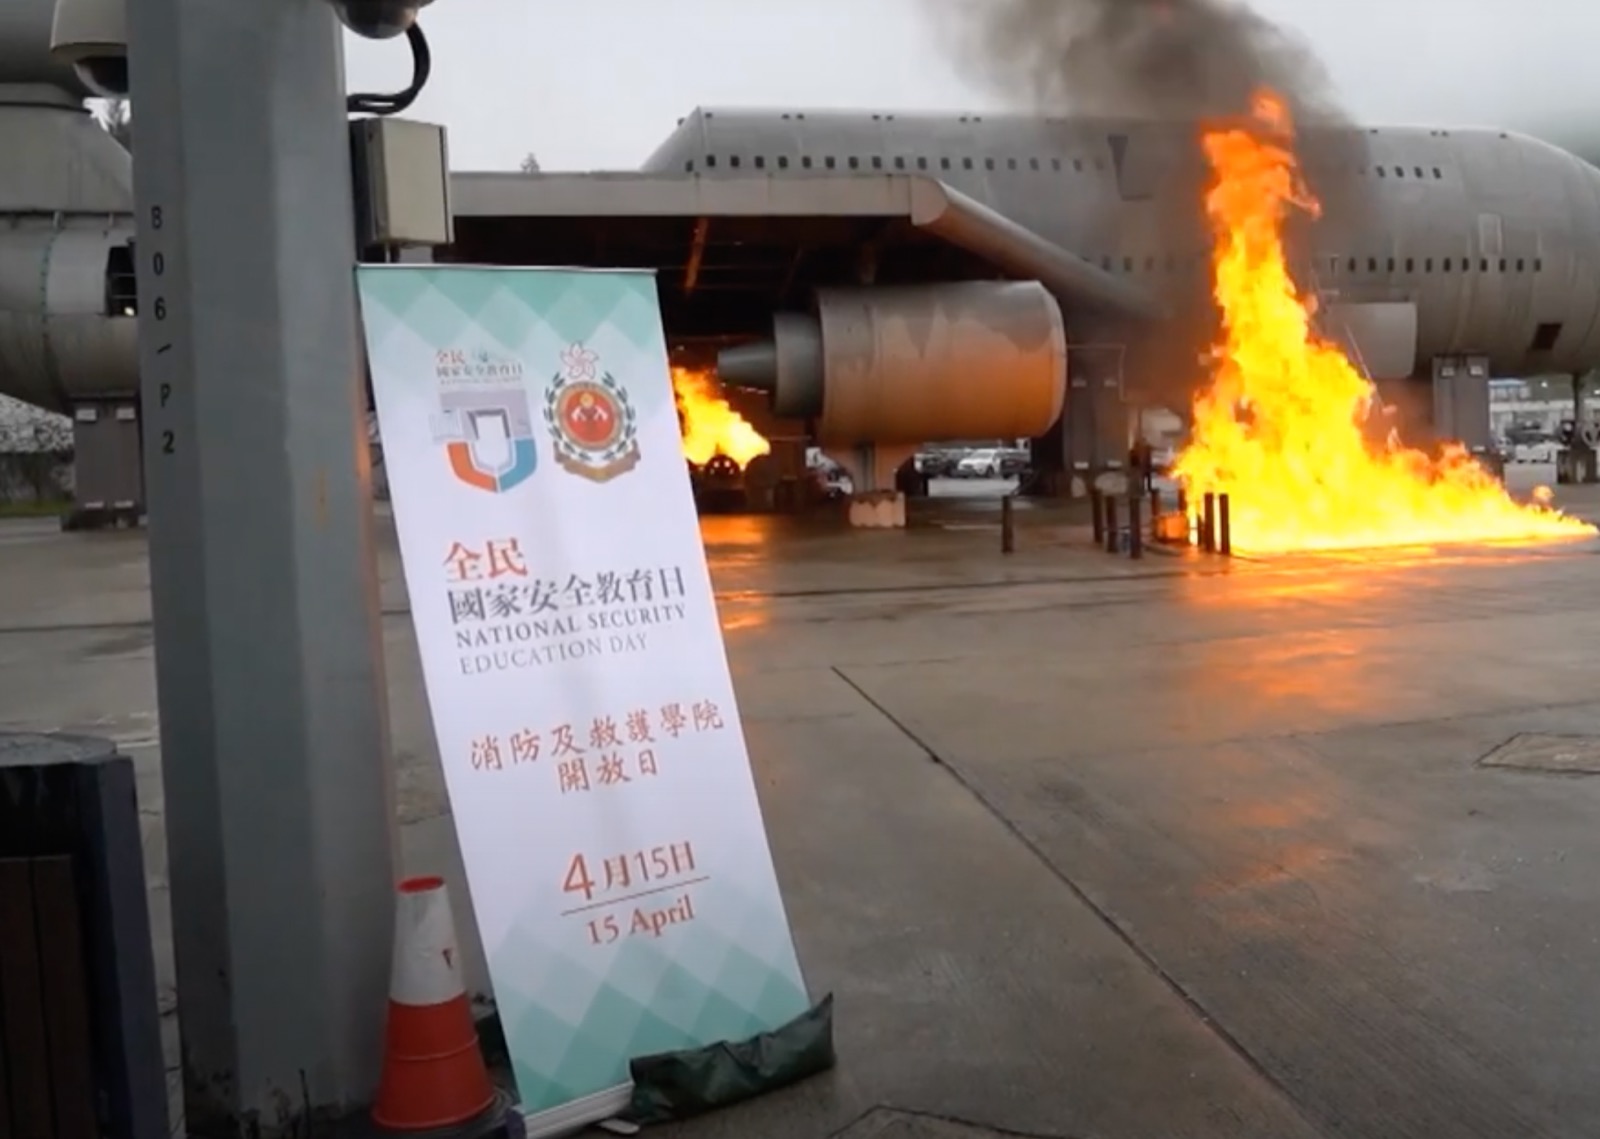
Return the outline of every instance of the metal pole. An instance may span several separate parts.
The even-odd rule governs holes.
[[[1008,555],[1014,552],[1014,534],[1013,503],[1012,496],[1008,494],[1001,497],[1001,552]]]
[[[1143,555],[1143,542],[1141,513],[1142,497],[1137,487],[1134,487],[1128,497],[1129,527],[1129,554],[1132,559],[1141,559]]]
[[[1216,546],[1216,495],[1212,492],[1206,492],[1203,498],[1201,544],[1201,549],[1206,552],[1215,552]]]
[[[1177,491],[1177,500],[1176,509],[1184,524],[1184,544],[1192,546],[1194,541],[1193,522],[1190,516],[1188,498],[1186,490],[1180,486]]]
[[[1104,534],[1106,552],[1116,553],[1118,549],[1118,515],[1115,495],[1107,494],[1104,497],[1105,521]]]
[[[1220,531],[1219,552],[1225,556],[1231,556],[1232,549],[1231,538],[1230,497],[1226,492],[1219,496],[1219,527]]]
[[[1093,523],[1093,536],[1096,546],[1102,545],[1105,540],[1104,509],[1101,492],[1096,488],[1090,488],[1090,497]]]
[[[219,3],[214,0],[129,0],[131,99],[142,123],[136,156],[139,333],[150,513],[150,555],[168,852],[188,1131],[206,1136],[307,1134],[364,1106],[376,1084],[391,945],[395,813],[389,759],[369,466],[353,278],[354,242],[340,32],[325,0]]]

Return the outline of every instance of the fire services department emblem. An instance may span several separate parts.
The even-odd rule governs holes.
[[[552,437],[557,463],[568,472],[598,483],[607,482],[635,468],[641,456],[637,438],[637,416],[627,394],[611,375],[598,367],[598,355],[577,343],[562,352],[562,369],[553,379],[546,393],[544,417]]]

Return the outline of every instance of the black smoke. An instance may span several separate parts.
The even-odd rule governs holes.
[[[1244,5],[1230,0],[930,0],[941,18],[957,68],[1009,100],[1048,114],[1095,114],[1198,123],[1245,114],[1257,89],[1268,86],[1286,100],[1298,122],[1338,118],[1327,77],[1310,48]]]

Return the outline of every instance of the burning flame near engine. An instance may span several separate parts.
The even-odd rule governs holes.
[[[1274,96],[1265,92],[1257,97],[1252,124],[1209,130],[1202,141],[1215,178],[1205,201],[1216,239],[1213,257],[1214,295],[1223,317],[1223,341],[1214,350],[1212,384],[1195,400],[1193,433],[1174,470],[1194,501],[1207,492],[1229,493],[1233,548],[1261,553],[1589,536],[1596,528],[1539,504],[1522,505],[1460,446],[1447,446],[1437,458],[1404,446],[1392,435],[1383,445],[1368,441],[1366,419],[1377,403],[1375,389],[1338,347],[1322,339],[1312,327],[1315,298],[1301,295],[1287,267],[1282,232],[1288,208],[1321,209],[1298,175],[1287,108]]]
[[[671,374],[686,458],[697,465],[703,465],[716,455],[722,455],[744,468],[755,458],[770,452],[772,446],[723,397],[715,380],[703,371],[674,367]]]

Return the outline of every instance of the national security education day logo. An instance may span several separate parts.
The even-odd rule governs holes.
[[[520,361],[481,350],[445,349],[435,354],[435,374],[440,390],[440,413],[431,420],[434,442],[443,444],[453,475],[465,485],[498,495],[526,482],[538,468],[534,428]]]
[[[598,355],[581,344],[573,344],[561,354],[562,367],[546,391],[544,418],[552,438],[558,464],[570,473],[597,483],[605,483],[634,469],[641,457],[637,439],[637,415],[626,392],[610,373],[600,368]]]

